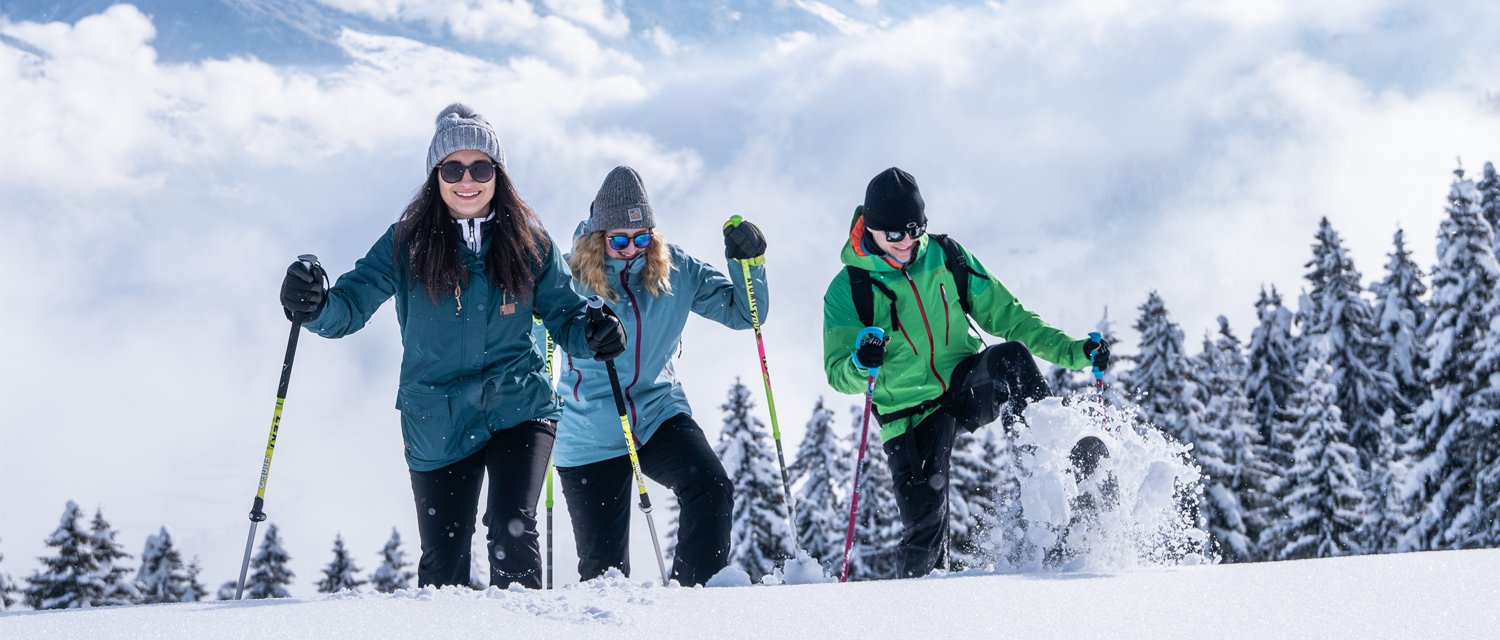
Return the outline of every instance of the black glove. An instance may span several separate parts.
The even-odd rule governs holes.
[[[594,359],[601,361],[613,360],[624,352],[626,336],[622,323],[609,307],[605,306],[600,314],[591,314],[585,326],[585,335],[589,349],[594,353]]]
[[[298,260],[289,266],[281,289],[280,300],[288,319],[300,323],[307,323],[316,319],[326,303],[327,288],[325,270],[315,261]]]
[[[726,249],[725,253],[728,258],[739,260],[748,260],[764,255],[766,248],[766,242],[764,236],[754,224],[740,219],[738,223],[732,221],[723,228]]]
[[[888,337],[876,337],[873,333],[862,338],[854,354],[854,361],[856,366],[866,370],[879,368],[883,365]]]
[[[1083,343],[1082,347],[1086,357],[1092,354],[1093,358],[1093,367],[1102,372],[1108,369],[1110,362],[1110,351],[1107,343],[1101,340],[1095,340],[1091,338]]]

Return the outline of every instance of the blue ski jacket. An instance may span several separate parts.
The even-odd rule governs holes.
[[[359,331],[386,300],[393,297],[404,350],[395,405],[400,412],[406,463],[413,471],[430,471],[452,464],[483,448],[493,433],[534,419],[557,420],[562,410],[546,372],[543,355],[532,338],[533,314],[540,317],[565,352],[590,357],[585,337],[586,303],[569,285],[571,279],[555,243],[544,235],[541,264],[534,270],[535,284],[529,305],[490,283],[482,257],[491,240],[486,236],[478,254],[466,246],[459,247],[469,274],[469,286],[458,296],[442,296],[435,304],[422,284],[413,278],[406,264],[394,264],[393,224],[349,273],[342,274],[328,293],[327,303],[317,319],[303,326],[325,338],[338,338]]]
[[[728,277],[710,265],[686,254],[679,246],[669,245],[671,264],[671,291],[655,297],[647,292],[640,276],[646,260],[605,260],[606,274],[619,299],[611,305],[624,325],[627,337],[626,351],[614,360],[638,447],[646,443],[665,420],[680,413],[691,413],[691,408],[678,381],[671,360],[678,353],[682,331],[691,312],[737,330],[753,327],[741,265],[731,259]],[[563,399],[563,413],[554,450],[556,466],[574,467],[627,455],[627,449],[605,364],[587,356],[566,355],[557,388]],[[769,306],[763,256],[749,260],[760,319],[764,322]],[[573,286],[583,296],[596,294],[575,278]]]

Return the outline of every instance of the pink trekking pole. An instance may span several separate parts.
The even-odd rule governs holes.
[[[862,464],[867,447],[869,422],[872,411],[875,383],[879,367],[868,368],[869,374],[864,406],[862,431],[853,478],[853,486],[849,518],[844,549],[840,582],[847,582],[850,565],[850,556],[854,540],[860,493]],[[877,340],[884,340],[884,331],[877,327],[865,327],[855,338],[856,350],[868,335]]]

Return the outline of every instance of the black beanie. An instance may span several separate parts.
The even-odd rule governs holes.
[[[908,173],[896,167],[892,167],[875,176],[867,186],[863,209],[866,227],[884,231],[895,231],[926,227],[925,205],[914,178]]]

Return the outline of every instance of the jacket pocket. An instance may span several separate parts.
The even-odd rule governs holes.
[[[401,414],[402,434],[408,460],[430,463],[448,462],[458,457],[459,449],[448,398],[446,394],[425,393],[399,389],[397,405]]]

